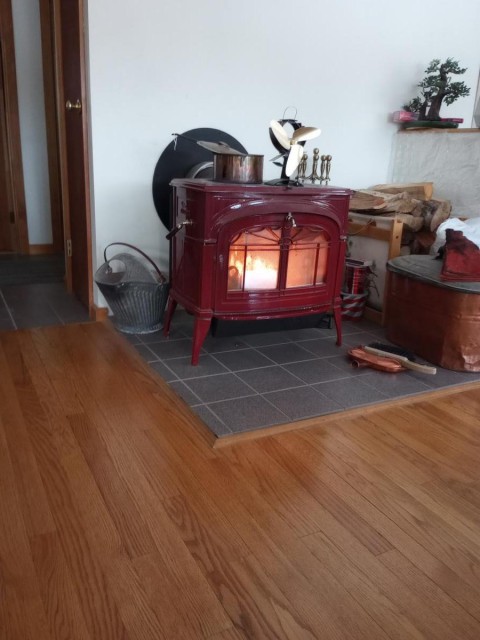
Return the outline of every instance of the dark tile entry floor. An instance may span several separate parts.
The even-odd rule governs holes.
[[[175,313],[169,339],[164,338],[161,332],[136,336],[123,334],[151,366],[192,409],[219,438],[237,433],[287,423],[442,388],[480,380],[480,373],[460,373],[439,368],[435,376],[406,371],[396,374],[384,373],[369,369],[353,369],[346,356],[348,348],[377,341],[386,342],[383,329],[377,325],[366,321],[343,323],[343,346],[336,347],[334,328],[315,328],[217,338],[209,336],[203,346],[198,367],[190,364],[193,317],[181,310]]]
[[[0,288],[7,285],[11,285],[41,283],[62,282],[64,277],[65,271],[64,257],[62,254],[46,255],[23,255],[7,253],[0,253]]]
[[[27,329],[46,326],[90,321],[86,308],[73,296],[67,293],[63,282],[49,282],[38,284],[23,284],[0,286],[0,331],[4,330]]]

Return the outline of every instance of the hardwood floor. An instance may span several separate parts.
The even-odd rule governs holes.
[[[241,639],[402,640],[478,640],[480,634],[480,387],[341,419],[337,417],[310,428],[216,449],[203,425],[108,324],[95,323],[0,334],[0,638],[91,640],[182,639],[237,640]]]

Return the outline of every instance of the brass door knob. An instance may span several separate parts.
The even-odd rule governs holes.
[[[76,110],[80,111],[82,109],[82,105],[79,99],[77,99],[75,103],[73,103],[69,100],[67,100],[65,106],[66,110],[70,111],[72,110]]]

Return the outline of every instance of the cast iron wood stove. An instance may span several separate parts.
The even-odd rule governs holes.
[[[200,350],[214,317],[223,320],[245,320],[295,317],[324,312],[333,312],[337,336],[337,345],[341,345],[341,303],[340,292],[344,271],[347,220],[350,191],[333,187],[252,185],[248,184],[227,184],[204,180],[176,179],[171,182],[173,189],[173,218],[175,229],[171,235],[171,286],[163,333],[168,336],[173,314],[178,303],[195,316],[192,351],[192,365],[198,364]]]

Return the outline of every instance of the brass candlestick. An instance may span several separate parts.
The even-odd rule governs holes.
[[[299,164],[297,175],[297,179],[303,182],[305,180],[308,158],[308,154],[304,153],[303,154],[302,158]]]
[[[327,156],[326,155],[322,155],[321,158],[321,170],[320,181],[322,184],[325,179],[326,160]]]
[[[326,157],[325,176],[324,180],[327,185],[330,180],[330,174],[332,157],[331,155],[327,155]]]
[[[310,179],[313,185],[314,184],[316,180],[320,180],[320,177],[317,172],[318,168],[319,158],[319,149],[315,148],[313,153],[313,157],[312,172],[308,177],[309,181]]]

